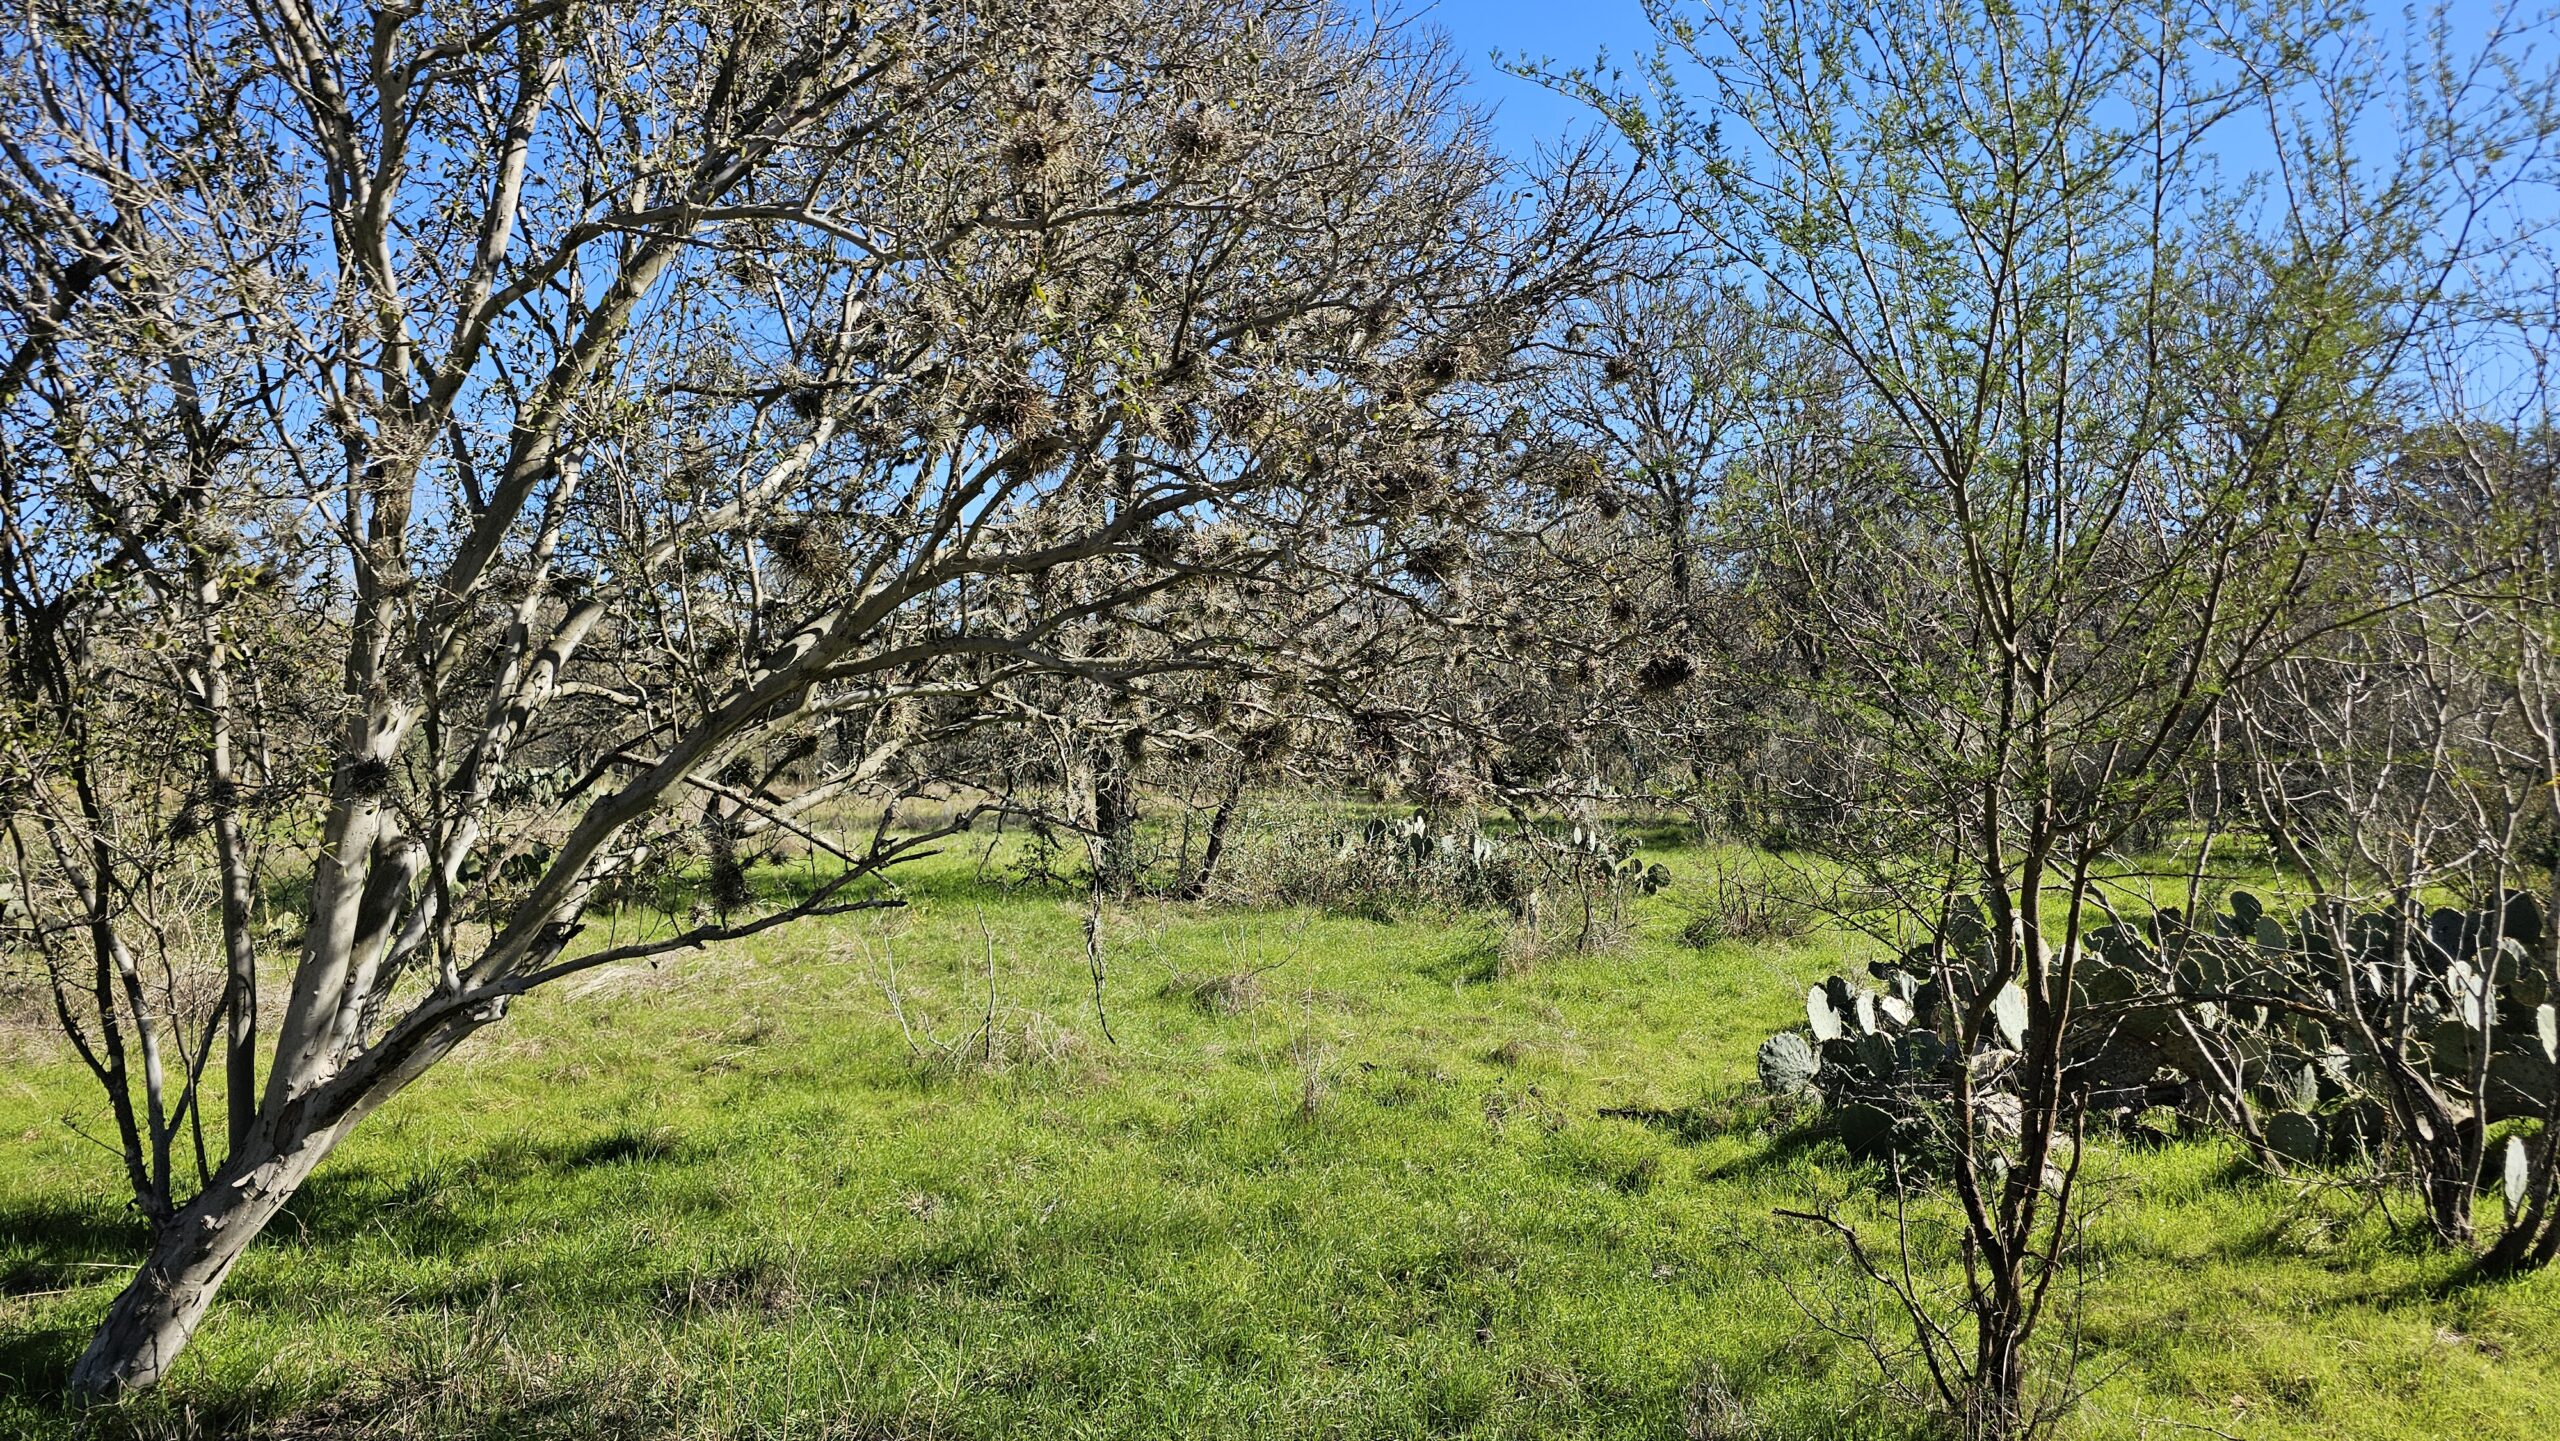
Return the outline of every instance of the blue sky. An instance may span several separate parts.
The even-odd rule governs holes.
[[[1478,101],[1494,111],[1501,141],[1516,154],[1589,120],[1588,112],[1538,87],[1501,72],[1488,57],[1497,49],[1509,57],[1548,58],[1566,65],[1588,65],[1603,51],[1620,64],[1651,50],[1656,40],[1637,0],[1408,0],[1407,12],[1447,32],[1473,77]],[[2458,43],[2477,40],[2493,13],[2509,13],[2530,23],[2542,10],[2540,0],[2452,0],[2446,11]],[[2408,18],[2397,0],[2369,4],[2370,35],[2387,50],[2401,46],[2409,32]],[[2552,64],[2555,28],[2546,16],[2541,26],[2541,41],[2531,46],[2536,64]],[[2434,0],[2417,0],[2422,13]]]
[[[1657,40],[1638,0],[1406,0],[1406,13],[1446,32],[1471,76],[1476,102],[1492,112],[1499,143],[1518,156],[1594,120],[1585,108],[1503,72],[1490,57],[1497,50],[1508,59],[1549,59],[1562,66],[1588,66],[1605,51],[1612,64],[1626,66],[1652,51]],[[2456,52],[2466,57],[2500,19],[2525,29],[2511,50],[2528,74],[2547,75],[2560,60],[2560,20],[2545,8],[2546,0],[2448,0],[2443,11]],[[2504,196],[2484,223],[2548,247],[2560,233],[2560,164],[2546,152],[2537,180]],[[2368,0],[2366,36],[2387,71],[2395,61],[2422,58],[2423,46],[2411,46],[2435,0],[2414,0],[2414,13],[2397,0]],[[2235,177],[2267,164],[2265,136],[2236,124],[2209,147]],[[2369,115],[2372,162],[2382,165],[2396,148],[2388,109]],[[2530,264],[2540,281],[2560,293],[2546,249],[2510,254],[2504,264]]]
[[[1425,21],[1447,31],[1473,76],[1480,102],[1493,109],[1504,144],[1518,152],[1588,120],[1587,112],[1537,87],[1499,72],[1489,59],[1489,52],[1550,58],[1565,65],[1587,65],[1604,49],[1617,61],[1650,49],[1654,39],[1636,0],[1564,0],[1560,3],[1524,0],[1420,0],[1416,7]]]

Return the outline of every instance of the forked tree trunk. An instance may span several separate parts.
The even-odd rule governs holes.
[[[302,1139],[282,1154],[255,1152],[247,1163],[227,1163],[209,1186],[160,1228],[148,1257],[116,1300],[72,1372],[68,1387],[75,1400],[92,1403],[151,1388],[165,1376],[212,1304],[233,1265],[295,1193],[344,1131],[337,1128]]]

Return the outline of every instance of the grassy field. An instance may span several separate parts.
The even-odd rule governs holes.
[[[1395,921],[1148,905],[1108,914],[1104,1035],[1074,900],[977,885],[966,867],[939,861],[909,879],[914,905],[649,969],[602,974],[533,1000],[361,1130],[245,1261],[173,1382],[143,1403],[74,1419],[51,1397],[141,1237],[121,1205],[114,1158],[64,1124],[103,1125],[86,1080],[32,1030],[10,1039],[0,1118],[0,1432],[14,1435],[1004,1437],[1898,1437],[1923,1424],[1879,1389],[1864,1349],[1815,1323],[1866,1307],[1832,1242],[1770,1212],[1827,1200],[1876,1222],[1876,1177],[1825,1140],[1772,1123],[1748,1093],[1756,1042],[1795,1015],[1805,982],[1864,958],[1854,942],[1683,947],[1678,895],[1645,902],[1626,946],[1502,973],[1491,919],[1421,915]],[[2093,1388],[2068,1429],[2081,1437],[2527,1437],[2560,1424],[2560,1276],[2483,1286],[2394,1226],[2410,1208],[2352,1186],[2269,1183],[2205,1142],[2140,1153],[2100,1148],[2080,1377]]]

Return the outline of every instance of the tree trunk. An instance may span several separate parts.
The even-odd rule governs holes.
[[[165,1376],[211,1306],[231,1268],[334,1145],[338,1130],[302,1139],[282,1155],[262,1151],[227,1162],[208,1187],[158,1230],[151,1252],[112,1306],[70,1376],[69,1389],[76,1401],[95,1402],[149,1389]]]
[[[1096,839],[1095,885],[1107,895],[1124,896],[1135,891],[1139,878],[1138,831],[1141,815],[1137,787],[1131,764],[1111,747],[1098,747],[1093,761],[1090,806]]]
[[[249,1149],[260,1103],[256,1087],[256,1049],[259,1032],[257,954],[250,927],[255,880],[250,848],[242,827],[240,787],[235,762],[226,643],[220,619],[224,598],[220,583],[201,551],[191,559],[190,570],[202,615],[196,696],[207,720],[206,778],[222,888],[221,917],[227,968],[226,991],[225,1082],[228,1125],[226,1155]]]
[[[2479,1178],[2480,1128],[2475,1115],[2460,1115],[2445,1105],[2430,1107],[2435,1116],[2427,1128],[2411,1127],[2412,1149],[2418,1164],[2432,1232],[2441,1244],[2457,1250],[2468,1250],[2475,1242],[2474,1201]]]
[[[227,1116],[227,1154],[239,1154],[251,1145],[260,1102],[257,1086],[257,1048],[259,1033],[257,958],[254,939],[249,934],[252,887],[248,849],[238,819],[236,794],[226,758],[217,765],[216,832],[223,888],[222,909],[227,968],[226,989],[225,1083]]]
[[[1188,901],[1198,901],[1206,896],[1214,882],[1217,869],[1222,858],[1230,827],[1239,804],[1244,778],[1243,766],[1239,765],[1233,773],[1228,787],[1211,819],[1202,858],[1197,871],[1185,886],[1181,898]]]
[[[1960,1430],[1965,1441],[2012,1441],[2026,1431],[2025,1398],[2024,1318],[2022,1300],[2013,1284],[2002,1284],[1978,1318],[1975,1370]]]
[[[2441,1245],[2458,1250],[2467,1249],[2474,1243],[2475,1231],[2472,1216],[2472,1184],[2461,1181],[2457,1174],[2439,1174],[2427,1177],[2426,1186],[2431,1229]]]
[[[297,1193],[315,1169],[363,1119],[406,1088],[479,1028],[503,1016],[507,992],[473,1004],[422,1008],[324,1083],[294,1085],[252,1133],[250,1148],[233,1153],[200,1192],[155,1230],[150,1253],[109,1309],[68,1381],[74,1401],[96,1402],[150,1389],[165,1377],[213,1303],[233,1265]],[[282,1091],[298,1078],[280,1066],[271,1071],[271,1090]]]

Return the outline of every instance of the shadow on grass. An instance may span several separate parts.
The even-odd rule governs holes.
[[[96,1204],[34,1202],[0,1208],[0,1295],[19,1300],[95,1288],[101,1302],[149,1242],[149,1229],[133,1211]],[[82,1306],[77,1320],[38,1326],[19,1320],[0,1328],[0,1399],[33,1405],[46,1417],[45,1428],[31,1434],[69,1434],[72,1421],[61,1400],[72,1365],[85,1345],[96,1313]]]
[[[0,1435],[86,1436],[374,1435],[374,1416],[339,1414],[326,1402],[286,1432],[274,1431],[275,1407],[266,1394],[189,1399],[175,1410],[152,1398],[95,1412],[71,1408],[64,1394],[70,1372],[107,1297],[150,1243],[150,1228],[134,1213],[102,1205],[40,1201],[0,1207],[0,1300],[94,1289],[95,1305],[79,1305],[71,1321],[0,1326]],[[252,1250],[349,1251],[360,1241],[383,1241],[406,1255],[435,1255],[483,1249],[502,1239],[508,1210],[495,1194],[537,1178],[676,1160],[686,1154],[680,1138],[665,1129],[624,1128],[582,1141],[539,1147],[504,1139],[446,1167],[400,1170],[351,1161],[325,1166],[275,1218]],[[233,1277],[221,1305],[248,1308],[309,1304],[307,1267],[282,1280],[265,1267],[248,1267]],[[459,1267],[446,1284],[413,1287],[385,1308],[398,1311],[469,1311],[484,1300],[488,1283],[478,1272]],[[588,1298],[637,1314],[662,1301],[669,1282],[630,1278],[599,1287]]]
[[[537,1148],[505,1139],[442,1168],[397,1170],[362,1162],[333,1160],[312,1177],[268,1226],[266,1238],[312,1249],[375,1234],[413,1248],[431,1249],[486,1240],[496,1223],[471,1217],[495,1215],[486,1194],[538,1174],[564,1175],[602,1167],[686,1160],[689,1154],[681,1138],[665,1128],[625,1128],[585,1140]],[[0,1299],[64,1290],[93,1281],[98,1267],[126,1267],[148,1247],[151,1230],[134,1212],[101,1204],[40,1200],[0,1206]]]
[[[581,1144],[555,1150],[552,1160],[556,1166],[573,1171],[638,1163],[647,1163],[680,1159],[685,1152],[680,1138],[664,1128],[637,1128],[625,1127]]]
[[[1711,1095],[1690,1105],[1678,1107],[1615,1107],[1598,1110],[1600,1118],[1629,1120],[1672,1136],[1682,1144],[1692,1146],[1727,1137],[1767,1137],[1766,1143],[1751,1154],[1717,1170],[1718,1176],[1744,1176],[1760,1171],[1786,1169],[1807,1151],[1838,1141],[1827,1116],[1783,1113],[1769,1097],[1746,1088]]]
[[[537,1438],[671,1435],[681,1430],[672,1417],[652,1417],[637,1397],[593,1396],[567,1386],[491,1404],[493,1398],[479,1395],[459,1404],[443,1387],[414,1380],[357,1401],[331,1398],[291,1407],[269,1387],[253,1387],[218,1397],[149,1395],[103,1408],[81,1410],[56,1402],[29,1407],[27,1412],[0,1413],[0,1429],[12,1422],[38,1421],[45,1429],[30,1434],[70,1441],[227,1441],[231,1438],[289,1438],[293,1441],[357,1441],[418,1435],[421,1415],[438,1423],[430,1434],[488,1435],[533,1441]]]
[[[149,1228],[135,1212],[98,1205],[40,1201],[0,1208],[0,1253],[11,1257],[7,1270],[0,1273],[0,1294],[19,1296],[50,1287],[42,1279],[51,1269],[104,1260],[122,1261],[137,1253],[149,1239]]]
[[[17,1300],[94,1290],[98,1307],[79,1306],[76,1320],[38,1325],[19,1317],[0,1325],[0,1399],[33,1403],[56,1413],[71,1369],[107,1296],[117,1286],[151,1239],[147,1225],[133,1212],[101,1205],[33,1202],[0,1209],[0,1295]],[[68,1427],[67,1414],[52,1422]]]
[[[1415,967],[1415,973],[1441,985],[1475,985],[1501,980],[1503,973],[1503,959],[1498,939],[1489,933],[1422,962]]]

